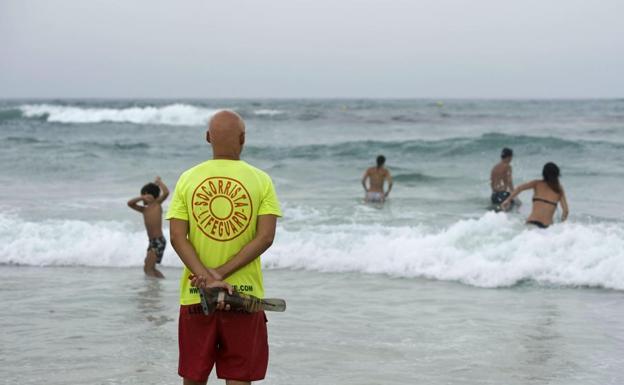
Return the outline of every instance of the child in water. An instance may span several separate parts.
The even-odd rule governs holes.
[[[169,195],[169,190],[159,177],[156,177],[155,182],[146,184],[140,191],[141,195],[128,201],[128,206],[132,209],[142,213],[149,241],[147,251],[147,255],[144,262],[144,271],[147,276],[159,278],[164,278],[163,274],[156,268],[156,264],[161,262],[167,241],[163,235],[162,230],[162,209],[161,205]],[[138,202],[142,202],[141,206]]]

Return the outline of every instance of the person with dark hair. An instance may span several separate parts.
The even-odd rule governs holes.
[[[559,181],[560,173],[559,167],[555,163],[549,162],[544,165],[542,174],[543,180],[534,180],[523,184],[517,187],[505,201],[500,205],[506,207],[511,204],[511,201],[524,190],[533,189],[534,193],[532,211],[527,220],[527,224],[531,224],[543,229],[548,227],[553,223],[553,219],[558,203],[561,203],[562,211],[561,222],[565,221],[569,213],[565,192]]]
[[[164,278],[164,276],[160,271],[156,269],[156,265],[161,263],[164,252],[167,242],[162,232],[162,209],[161,205],[169,194],[169,190],[159,177],[156,177],[155,182],[146,184],[140,190],[141,195],[126,202],[130,208],[143,214],[144,221],[149,241],[147,251],[147,255],[144,261],[144,271],[146,275],[158,278]]]
[[[383,203],[388,196],[392,188],[393,183],[391,175],[388,169],[384,167],[386,158],[382,155],[379,155],[376,160],[377,166],[373,167],[367,169],[362,179],[362,184],[366,192],[365,199],[366,202],[375,203]],[[387,180],[388,184],[388,190],[384,193],[384,184]],[[367,179],[369,182],[369,186],[367,186]]]
[[[500,210],[500,204],[508,198],[513,190],[512,171],[511,163],[513,156],[513,151],[509,148],[503,148],[501,155],[501,161],[492,168],[490,182],[492,191],[491,200],[497,211]]]

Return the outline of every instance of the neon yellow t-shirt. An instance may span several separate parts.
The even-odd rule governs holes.
[[[272,181],[266,173],[242,161],[226,160],[209,160],[189,169],[181,175],[176,185],[174,194],[165,219],[181,219],[189,222],[189,239],[203,265],[209,268],[215,268],[225,263],[234,256],[255,237],[257,219],[259,215],[272,215],[281,216],[281,211]],[[263,298],[264,294],[260,256],[230,276],[225,280],[235,287],[237,291]],[[191,286],[188,278],[192,273],[185,266],[180,283],[180,304],[185,305],[199,303],[200,299],[197,289]]]

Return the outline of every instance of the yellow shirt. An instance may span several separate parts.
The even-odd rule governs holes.
[[[242,161],[226,160],[209,160],[189,169],[180,176],[166,216],[167,219],[179,219],[189,222],[189,239],[203,265],[209,268],[215,268],[225,263],[234,256],[255,237],[257,219],[259,215],[272,215],[281,216],[281,212],[273,184],[268,174]],[[263,298],[264,294],[260,256],[228,277],[226,281],[235,287],[237,291]],[[180,304],[185,305],[199,303],[200,299],[197,289],[190,285],[189,277],[192,273],[185,266],[180,283]]]

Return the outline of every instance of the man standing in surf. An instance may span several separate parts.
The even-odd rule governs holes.
[[[371,167],[366,170],[362,179],[362,184],[366,192],[365,201],[371,203],[383,203],[388,196],[392,188],[393,183],[392,178],[388,169],[384,167],[386,158],[382,155],[379,155],[376,160],[377,166],[375,167]],[[388,189],[384,194],[384,184],[387,180],[388,184]],[[367,187],[367,180],[369,181],[369,185]]]
[[[218,376],[229,385],[247,384],[264,378],[268,363],[268,344],[265,312],[248,313],[221,311],[206,315],[202,312],[198,288],[223,287],[262,298],[264,294],[260,255],[271,246],[275,234],[277,218],[282,215],[271,178],[264,172],[239,159],[245,140],[245,124],[240,116],[230,111],[222,111],[215,114],[209,124],[206,139],[212,146],[213,158],[186,171],[180,176],[167,215],[170,222],[170,236],[172,245],[185,265],[180,284],[179,346],[179,374],[184,380],[184,385],[205,384],[214,365]]]
[[[513,151],[509,148],[503,148],[501,155],[501,161],[492,168],[490,182],[492,191],[491,202],[494,206],[496,211],[502,210],[501,203],[506,200],[514,189],[512,178],[512,170],[511,163],[513,156]],[[507,210],[511,208],[512,207],[508,207]]]

